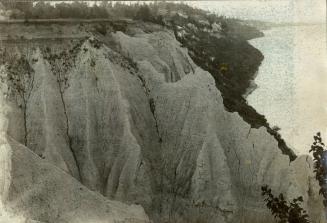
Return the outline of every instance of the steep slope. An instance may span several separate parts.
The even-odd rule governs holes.
[[[21,144],[19,144],[2,132],[0,145],[1,149],[1,162],[2,166],[1,177],[1,192],[2,206],[1,215],[17,216],[26,220],[36,219],[40,222],[67,222],[76,223],[133,222],[149,222],[142,208],[135,205],[129,206],[116,201],[109,201],[102,196],[93,192],[68,175],[58,168],[43,160]],[[9,222],[17,222],[12,220]]]
[[[162,139],[164,175],[163,188],[167,187],[168,194],[164,197],[172,196],[171,201],[168,200],[167,208],[175,212],[180,207],[186,208],[192,202],[191,209],[185,216],[207,222],[221,222],[231,220],[237,222],[241,220],[245,222],[261,222],[265,220],[269,222],[269,216],[265,217],[260,200],[260,185],[269,184],[277,191],[283,192],[293,197],[303,194],[307,194],[308,184],[315,184],[311,169],[305,169],[311,163],[310,158],[304,157],[290,164],[288,156],[284,156],[278,148],[278,142],[262,128],[254,130],[235,113],[229,113],[225,111],[220,93],[216,90],[215,83],[210,74],[194,66],[192,62],[184,62],[179,64],[188,64],[188,75],[181,71],[182,79],[174,83],[170,83],[165,78],[167,74],[159,72],[153,54],[140,56],[141,52],[150,52],[154,49],[169,67],[173,67],[177,49],[179,44],[174,39],[173,35],[159,33],[151,34],[141,34],[131,38],[121,33],[117,33],[115,37],[120,44],[122,53],[139,61],[140,73],[143,77],[150,93],[150,98],[153,98],[160,135]],[[317,192],[312,198],[319,204]],[[184,51],[184,61],[191,61]],[[312,210],[320,210],[316,206],[312,206]],[[174,42],[174,47],[168,46]],[[167,60],[167,54],[172,58]],[[304,166],[298,172],[299,166]],[[212,212],[216,214],[212,219]],[[309,191],[315,191],[312,187]],[[313,218],[319,221],[319,217]],[[191,215],[195,213],[196,217]]]
[[[35,220],[54,222],[73,222],[91,216],[90,220],[112,219],[128,222],[127,218],[135,218],[137,222],[148,221],[141,209],[109,201],[115,200],[142,205],[153,222],[206,222],[210,223],[245,222],[275,222],[265,206],[260,193],[260,187],[268,183],[276,193],[282,192],[290,199],[300,195],[304,196],[306,208],[315,222],[322,222],[322,204],[312,170],[312,163],[309,157],[301,157],[292,162],[279,150],[277,141],[263,128],[253,129],[237,114],[226,111],[220,94],[211,75],[197,67],[170,31],[160,29],[147,34],[141,29],[133,29],[133,36],[122,32],[112,32],[104,36],[85,34],[87,38],[81,37],[58,42],[54,40],[46,42],[27,40],[18,47],[7,40],[3,54],[6,59],[1,67],[3,98],[2,113],[6,106],[9,110],[2,119],[3,145],[9,152],[4,154],[0,163],[13,166],[15,171],[4,171],[21,193],[14,193],[17,198],[25,200],[18,205],[2,195],[4,205]],[[36,204],[30,205],[29,196],[40,199]],[[23,192],[28,190],[30,184],[34,190],[26,196]],[[57,218],[51,214],[54,209],[63,218]],[[81,207],[76,205],[83,200],[87,202]],[[2,187],[2,194],[6,194],[6,187]],[[58,208],[58,204],[68,208]],[[3,186],[8,181],[2,180]],[[36,207],[39,203],[43,208]],[[49,191],[55,191],[49,196]]]

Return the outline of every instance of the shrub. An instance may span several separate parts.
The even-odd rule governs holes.
[[[277,132],[281,130],[282,129],[278,126],[274,126],[273,125],[272,130]]]
[[[299,197],[294,199],[290,202],[287,202],[283,194],[281,194],[277,197],[276,197],[272,194],[272,190],[266,185],[261,188],[262,190],[262,195],[265,197],[266,205],[270,210],[275,218],[278,219],[278,223],[309,223],[308,216],[305,210],[301,207],[301,202],[302,204],[303,200],[302,196]]]
[[[314,141],[309,152],[311,153],[312,152],[313,153],[314,161],[314,170],[315,176],[318,182],[319,182],[320,188],[319,194],[323,195],[324,201],[324,206],[327,207],[327,187],[326,183],[327,173],[327,153],[325,145],[322,140],[322,138],[320,132],[319,132],[313,137]]]
[[[278,219],[280,223],[309,223],[307,212],[300,206],[303,201],[302,196],[296,198],[291,202],[286,201],[283,194],[280,194],[277,198],[272,194],[272,190],[266,185],[261,188],[263,197],[265,197],[266,205],[270,210],[276,219]],[[319,132],[313,137],[314,141],[309,152],[313,152],[314,162],[314,170],[315,176],[320,186],[319,194],[320,194],[324,197],[323,203],[326,208],[327,206],[327,185],[326,181],[327,177],[327,152],[326,147],[322,140],[321,133]]]
[[[97,32],[105,36],[107,33],[107,28],[106,24],[102,23],[99,23],[94,26],[96,32]]]

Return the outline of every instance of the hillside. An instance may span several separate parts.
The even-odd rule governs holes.
[[[304,196],[304,207],[316,222],[320,222],[323,208],[312,170],[312,160],[305,155],[290,163],[289,157],[282,154],[277,141],[264,127],[252,128],[238,113],[228,111],[224,95],[212,74],[197,65],[196,57],[176,39],[176,30],[148,22],[123,20],[99,23],[35,23],[0,24],[1,52],[0,70],[1,78],[1,145],[0,162],[3,167],[0,178],[2,207],[1,212],[9,216],[33,222],[73,223],[136,222],[189,222],[228,223],[232,222],[273,223],[274,219],[265,207],[259,188],[266,183],[277,193],[282,192],[290,199],[300,195]]]

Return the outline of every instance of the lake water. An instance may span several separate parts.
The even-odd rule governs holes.
[[[325,25],[312,25],[308,26],[299,26],[276,28],[265,31],[265,37],[252,40],[249,42],[264,54],[265,58],[259,69],[258,74],[255,80],[258,88],[250,94],[247,98],[248,103],[254,107],[258,112],[264,114],[272,125],[276,125],[282,128],[280,132],[290,146],[295,148],[298,153],[307,153],[313,140],[312,135],[320,130],[326,137],[327,129],[327,65]]]
[[[273,22],[295,22],[318,23],[326,21],[326,0],[218,0],[214,1],[196,0],[192,1],[182,1],[185,4],[202,9],[231,18],[236,18],[248,20],[259,20]],[[137,3],[146,4],[156,2],[154,1],[144,1],[140,0],[136,1],[122,1],[119,3],[132,4]],[[179,4],[181,1],[172,1]]]
[[[185,3],[196,7],[229,17],[250,20],[259,20],[273,22],[295,22],[316,23],[320,23],[326,21],[326,0],[254,0],[230,0],[228,1],[186,1]]]
[[[327,143],[327,86],[326,25],[326,2],[322,0],[294,0],[272,1],[244,1],[191,1],[187,4],[230,17],[253,20],[259,20],[273,22],[287,22],[316,23],[316,25],[280,27],[265,31],[265,37],[252,40],[249,42],[264,54],[265,58],[259,70],[255,82],[259,87],[247,97],[248,103],[254,107],[259,113],[264,114],[271,125],[276,125],[281,128],[280,133],[290,147],[294,148],[296,153],[307,153],[313,140],[313,136],[317,131],[321,131]]]
[[[247,97],[248,103],[254,107],[258,112],[265,115],[271,125],[276,125],[282,128],[280,132],[288,145],[294,148],[297,153],[307,153],[312,142],[312,136],[318,131],[322,132],[327,143],[327,89],[326,24],[326,0],[320,0],[248,0],[234,1],[184,1],[186,4],[229,17],[250,20],[258,20],[279,23],[285,23],[298,22],[312,24],[305,26],[296,26],[275,28],[265,31],[265,37],[252,40],[249,42],[261,51],[265,57],[255,80],[258,88]],[[127,5],[136,1],[125,1]],[[319,25],[311,25],[315,22]]]

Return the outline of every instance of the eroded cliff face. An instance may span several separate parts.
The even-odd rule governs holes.
[[[1,144],[0,161],[2,168],[0,181],[3,210],[9,213],[42,222],[149,222],[142,208],[153,222],[204,222],[213,223],[246,222],[275,222],[261,198],[260,186],[269,184],[275,193],[284,193],[289,199],[304,195],[305,206],[314,222],[322,222],[322,203],[312,171],[312,162],[309,157],[303,156],[290,163],[288,156],[282,155],[275,139],[263,128],[253,129],[235,113],[230,113],[225,110],[220,92],[216,88],[214,80],[209,73],[196,66],[171,32],[166,30],[155,30],[147,34],[139,28],[129,32],[111,32],[104,36],[83,32],[82,36],[59,41],[55,39],[44,41],[24,40],[17,46],[17,40],[5,40],[2,49],[3,59],[1,69]]]

